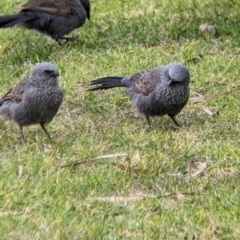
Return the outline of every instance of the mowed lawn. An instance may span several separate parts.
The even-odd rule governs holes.
[[[0,119],[0,239],[232,239],[240,239],[240,143],[239,139],[240,95],[240,4],[238,0],[224,0],[220,1],[208,0],[145,1],[141,0],[122,1],[92,0],[91,20],[70,34],[78,39],[61,46],[45,36],[20,28],[0,29],[0,96],[4,94],[32,69],[37,62],[49,61],[56,65],[60,73],[59,83],[64,92],[64,101],[57,115],[47,128],[53,139],[49,140],[39,126],[24,127],[26,144],[21,144],[18,125]],[[137,113],[122,89],[94,92],[87,91],[89,81],[104,76],[128,76],[140,71],[153,68],[171,62],[178,62],[186,65],[191,73],[191,94],[188,104],[176,118],[182,127],[178,129],[168,116],[152,118],[152,128],[148,129],[145,119]],[[17,12],[16,6],[25,2],[18,0],[0,2],[1,15]],[[206,36],[198,29],[202,23],[216,24],[218,34]]]

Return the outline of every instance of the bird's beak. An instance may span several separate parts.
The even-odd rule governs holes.
[[[170,83],[169,81],[168,86],[170,86],[174,85],[175,81],[174,80],[170,80]]]
[[[59,72],[53,72],[51,75],[54,77],[58,77],[59,76]]]

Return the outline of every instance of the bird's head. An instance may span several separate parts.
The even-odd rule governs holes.
[[[171,63],[167,65],[166,68],[168,75],[168,86],[172,86],[176,84],[187,84],[188,86],[190,79],[190,74],[188,69],[184,66],[180,64],[176,63]]]
[[[46,78],[53,77],[57,77],[59,76],[59,72],[58,71],[54,65],[48,62],[44,62],[37,64],[32,70],[31,74],[34,76],[35,75],[41,76],[45,76]]]

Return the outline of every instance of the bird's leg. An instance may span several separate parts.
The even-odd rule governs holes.
[[[149,115],[145,115],[145,117],[149,127],[150,130],[151,127],[151,123]]]
[[[40,125],[48,137],[50,140],[51,138],[45,127],[43,123],[40,123]]]
[[[181,127],[180,126],[174,117],[175,116],[169,115],[168,115],[173,121],[177,127]]]
[[[25,143],[25,140],[23,132],[22,126],[19,125],[20,135],[22,142]]]

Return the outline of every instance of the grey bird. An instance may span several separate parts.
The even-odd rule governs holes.
[[[50,123],[56,114],[63,100],[63,94],[58,84],[57,79],[59,75],[58,71],[54,65],[48,62],[43,62],[36,65],[29,74],[22,79],[19,83],[8,91],[0,100],[0,113],[5,119],[13,121],[18,124],[20,130],[20,134],[23,141],[25,141],[22,129],[25,126],[36,124],[40,124],[40,125],[48,137],[51,138],[44,125]]]
[[[90,4],[89,0],[31,0],[21,6],[20,12],[12,15],[0,16],[0,28],[8,28],[18,24],[23,27],[30,29],[36,30],[41,33],[49,36],[60,44],[59,40],[64,39],[67,41],[71,39],[70,37],[63,37],[68,34],[75,29],[81,27],[85,22],[87,18],[90,19]]]
[[[89,83],[96,86],[88,90],[92,91],[101,90],[118,87],[123,87],[127,89],[127,93],[135,106],[137,107],[138,111],[144,115],[150,127],[150,117],[168,115],[178,127],[179,125],[175,118],[176,115],[181,111],[188,101],[189,93],[190,73],[186,67],[177,63],[171,63],[167,65],[158,67],[151,70],[139,72],[129,77],[105,77],[94,80]]]

